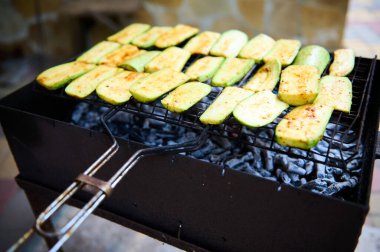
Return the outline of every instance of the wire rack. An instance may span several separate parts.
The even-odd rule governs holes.
[[[295,107],[290,107],[286,110],[273,122],[265,126],[258,128],[249,128],[240,124],[231,116],[227,118],[223,124],[209,127],[209,134],[225,137],[239,141],[251,146],[257,147],[273,151],[277,153],[286,154],[291,157],[296,158],[300,158],[334,167],[345,168],[349,162],[355,158],[359,154],[362,143],[362,136],[365,118],[364,118],[368,103],[376,62],[376,57],[372,59],[364,59],[358,56],[355,61],[355,65],[354,69],[348,77],[352,81],[353,93],[352,104],[350,113],[345,113],[338,111],[334,111],[330,120],[323,138],[318,145],[309,150],[304,150],[296,148],[279,145],[275,140],[275,128],[282,118]],[[213,87],[211,93],[190,109],[180,114],[171,112],[163,107],[159,99],[154,102],[146,104],[141,103],[133,99],[118,108],[122,111],[157,120],[197,130],[202,130],[205,126],[200,122],[199,118],[220,93],[223,89],[219,87]],[[68,99],[75,99],[65,94],[63,89],[54,92],[45,90],[35,82],[35,89],[48,95]],[[103,101],[93,94],[83,100],[88,103],[103,106],[111,107],[111,105]],[[242,80],[235,84],[235,86],[243,86],[256,72],[260,66],[256,64],[245,76]],[[183,71],[196,60],[203,56],[196,55],[191,57],[185,66]],[[323,76],[327,74],[325,69]],[[326,69],[329,69],[330,62]],[[273,90],[276,93],[278,89]],[[210,83],[209,79],[206,83]]]

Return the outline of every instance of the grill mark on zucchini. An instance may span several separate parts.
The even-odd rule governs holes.
[[[193,54],[200,54],[207,55],[210,51],[212,47],[215,43],[220,37],[220,33],[208,31],[206,31],[201,33],[189,40],[189,42],[185,45],[184,49],[188,51]]]
[[[122,63],[126,61],[126,60],[135,56],[142,53],[144,51],[140,51],[137,47],[132,45],[127,44],[103,57],[99,62],[100,64],[104,64],[110,66],[117,66]]]
[[[208,80],[213,77],[216,72],[224,61],[224,57],[218,57],[206,56],[196,61],[188,68],[187,69],[185,73],[189,76],[191,80],[197,80],[201,82]]]
[[[243,88],[246,89],[256,92],[267,90],[271,91],[274,89],[280,78],[281,69],[281,65],[278,60],[273,60],[275,61],[270,61],[264,64],[253,76]]]
[[[287,66],[291,64],[295,58],[301,46],[301,42],[297,40],[281,39],[277,41],[276,41],[271,50],[264,57],[264,62],[267,62],[276,59],[278,59],[282,66]]]
[[[127,44],[129,43],[135,38],[139,35],[150,29],[150,25],[146,24],[139,23],[135,23],[126,27],[120,31],[115,34],[108,37],[107,40],[117,42],[123,44]]]
[[[171,30],[165,33],[158,38],[155,43],[155,46],[159,48],[165,48],[177,45],[189,38],[193,36],[199,32],[199,29],[194,27],[182,24],[178,24]]]
[[[227,58],[223,63],[219,69],[217,71],[212,79],[212,85],[215,86],[222,86],[220,87],[230,86],[236,83],[242,79],[249,71],[254,65],[254,61],[249,59],[229,58]]]
[[[175,71],[181,71],[184,66],[191,55],[189,52],[183,49],[176,47],[171,47],[166,49],[157,56],[152,59],[149,63],[145,65],[145,71],[148,72],[154,72],[165,68],[169,68],[174,70]]]

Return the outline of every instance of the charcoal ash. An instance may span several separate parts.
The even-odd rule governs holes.
[[[338,144],[330,144],[323,139],[309,154],[303,150],[282,146],[274,143],[273,150],[287,151],[301,158],[295,158],[278,152],[265,149],[270,141],[265,139],[273,139],[274,130],[265,128],[261,131],[255,128],[254,131],[258,137],[256,143],[260,148],[245,144],[244,141],[233,141],[227,138],[214,135],[211,135],[200,149],[182,154],[227,168],[275,181],[291,186],[309,190],[315,193],[346,199],[351,199],[346,195],[351,195],[356,190],[361,170],[361,152],[352,157],[344,169],[310,161],[301,157],[310,157],[323,162],[327,152],[330,157],[341,157]],[[151,147],[178,144],[193,140],[198,136],[199,132],[172,124],[123,112],[119,112],[109,120],[108,125],[111,131],[115,136],[139,142]],[[98,131],[104,131],[99,118],[108,108],[98,107],[85,103],[79,103],[72,115],[72,123],[81,127]],[[245,141],[250,143],[249,137],[253,133],[243,126],[242,131],[247,134]],[[344,150],[350,151],[356,148],[355,144],[342,145]],[[144,104],[141,109],[150,110]],[[330,134],[327,129],[326,134]],[[344,151],[342,155],[347,155]]]

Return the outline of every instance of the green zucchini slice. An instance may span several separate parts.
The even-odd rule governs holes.
[[[141,52],[138,48],[138,47],[131,45],[128,44],[124,45],[120,48],[103,57],[99,62],[100,64],[104,64],[110,66],[115,66],[115,67],[124,62],[128,59],[133,57],[141,53]]]
[[[133,71],[140,72],[144,72],[144,69],[145,67],[150,61],[161,53],[160,51],[147,51],[142,53],[127,60],[120,65],[120,67]]]
[[[241,102],[237,105],[233,112],[234,117],[241,123],[249,127],[260,127],[268,124],[274,121],[283,111],[289,107],[289,105],[279,100],[277,96],[270,91],[261,91],[247,98]]]
[[[162,105],[170,111],[173,112],[179,113],[183,112],[187,110],[198,102],[204,97],[210,93],[212,88],[208,85],[203,83],[197,82],[189,82],[178,87],[163,99],[161,101]]]
[[[181,85],[190,79],[189,77],[183,73],[175,71],[169,68],[164,69],[160,70],[151,74],[146,77],[139,80],[132,85],[129,90],[135,99],[145,103],[153,101],[157,99],[166,93]]]
[[[227,58],[223,63],[216,73],[212,79],[212,85],[215,86],[222,86],[220,87],[230,86],[236,83],[242,79],[254,65],[256,63],[252,60],[248,59],[231,58]]]
[[[224,59],[223,57],[218,57],[206,56],[196,61],[186,70],[186,74],[190,77],[191,80],[197,80],[201,82],[203,82],[213,77],[215,73],[221,65],[223,63]]]
[[[153,58],[150,62],[145,65],[145,72],[153,72],[166,68],[170,68],[176,71],[181,71],[184,66],[191,55],[189,52],[183,49],[176,47],[171,47],[166,49],[157,56]]]
[[[301,46],[301,42],[297,40],[281,39],[277,41],[276,41],[271,50],[265,55],[263,59],[265,62],[272,61],[275,59],[278,59],[282,66],[287,66],[291,64],[294,60]]]
[[[256,92],[267,90],[271,91],[274,89],[280,78],[281,70],[281,65],[279,61],[277,60],[272,60],[274,61],[269,61],[262,66],[254,75],[243,88],[246,89]]]
[[[310,45],[301,49],[297,55],[297,56],[293,64],[294,65],[309,65],[317,67],[319,71],[320,75],[322,74],[328,64],[330,60],[330,55],[328,51],[324,48],[320,46],[316,45]]]
[[[93,64],[97,64],[103,57],[116,50],[121,46],[120,44],[108,41],[103,41],[101,42],[100,42],[94,46],[77,58],[77,61],[79,61]]]
[[[139,23],[135,23],[126,27],[120,31],[113,35],[106,38],[110,41],[117,42],[123,44],[127,44],[131,42],[134,38],[150,29],[150,25],[146,24]]]
[[[310,149],[316,145],[322,139],[325,130],[333,111],[333,107],[319,104],[306,104],[308,105],[299,106],[294,109],[282,119],[276,128],[275,133],[276,141],[282,145],[304,149]]]
[[[182,24],[178,24],[171,30],[163,34],[156,40],[155,45],[156,47],[161,48],[165,48],[177,45],[189,38],[193,36],[199,32],[199,29],[194,27]]]
[[[248,37],[244,32],[237,30],[229,30],[225,32],[224,32],[211,49],[210,54],[215,56],[230,57],[236,57],[239,53],[240,51],[247,42],[248,41]]]
[[[242,49],[239,53],[239,57],[242,58],[251,59],[255,61],[257,63],[262,63],[263,59],[263,58],[271,49],[275,43],[275,40],[267,35],[263,34],[259,34],[250,40]]]
[[[237,87],[226,87],[222,92],[200,117],[200,121],[205,124],[221,124],[233,111],[238,104],[243,100],[247,98],[253,94],[253,92]]]
[[[113,76],[122,70],[118,68],[102,65],[98,66],[89,72],[76,79],[69,84],[65,89],[65,91],[68,95],[82,99],[91,94],[95,90],[99,83]]]
[[[335,51],[334,52],[334,58],[333,62],[330,67],[329,72],[330,75],[335,76],[341,77],[346,76],[354,69],[355,61],[355,54],[353,50],[351,49],[339,49]]]
[[[129,91],[130,86],[135,82],[140,79],[148,75],[147,73],[143,73],[124,71],[115,76],[102,82],[97,86],[96,91],[97,95],[103,100],[111,104],[116,105],[122,104],[128,101],[132,95]]]
[[[62,87],[69,82],[76,78],[77,78],[93,69],[97,66],[90,64],[82,62],[68,62],[70,63],[65,63],[48,69],[39,74],[36,79],[38,83],[44,87],[49,90],[54,90],[58,89]]]
[[[210,51],[212,47],[219,38],[220,37],[220,33],[208,31],[204,31],[191,39],[189,41],[185,46],[184,49],[189,51],[192,54],[200,54],[207,55]]]
[[[139,47],[140,48],[147,48],[152,47],[158,38],[165,33],[171,30],[172,28],[173,27],[163,26],[157,26],[152,28],[146,32],[140,35],[139,35],[130,42],[134,45]]]
[[[350,112],[352,101],[352,84],[350,80],[346,77],[324,76],[320,81],[320,91],[317,97],[314,102],[316,104],[328,105],[334,107],[334,109],[348,113]]]

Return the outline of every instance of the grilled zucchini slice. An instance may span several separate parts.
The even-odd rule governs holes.
[[[113,35],[109,36],[107,40],[120,43],[123,44],[127,44],[131,42],[134,38],[150,29],[150,25],[146,24],[139,23],[135,23],[126,27],[122,30]]]
[[[128,101],[132,95],[129,91],[130,86],[135,82],[140,79],[148,75],[147,73],[143,73],[124,71],[115,76],[102,82],[97,86],[96,91],[97,95],[103,100],[109,103],[114,105],[118,105],[124,103]]]
[[[200,121],[205,124],[221,124],[233,111],[238,104],[243,100],[247,98],[253,94],[253,92],[237,87],[226,87],[222,92],[200,117]]]
[[[324,48],[320,46],[316,45],[310,45],[301,49],[297,55],[293,65],[309,65],[317,67],[319,71],[320,75],[322,74],[328,64],[330,60],[330,55],[328,51]]]
[[[205,31],[192,38],[185,46],[184,49],[189,51],[192,54],[200,54],[207,55],[210,51],[212,47],[219,38],[220,37],[220,33],[208,31]]]
[[[341,77],[346,76],[353,70],[355,62],[355,54],[353,50],[351,49],[339,49],[335,51],[334,52],[334,58],[333,62],[330,67],[329,72],[329,74],[333,76],[337,76]]]
[[[139,80],[132,85],[129,90],[135,99],[145,103],[153,101],[157,99],[164,94],[183,84],[184,83],[189,80],[189,77],[183,73],[175,71],[169,68],[164,69],[160,70],[151,74],[146,77]]]
[[[170,68],[176,71],[181,71],[184,66],[191,55],[189,52],[183,49],[176,47],[171,47],[166,49],[161,53],[150,61],[150,62],[145,65],[145,71],[150,73],[153,72],[166,68]]]
[[[275,40],[267,35],[263,34],[259,34],[250,40],[242,49],[239,53],[239,57],[242,58],[251,59],[255,61],[257,63],[262,63],[263,59],[263,58],[271,49],[275,43]]]
[[[218,70],[212,79],[212,85],[215,86],[222,86],[220,87],[230,86],[236,83],[242,79],[254,65],[256,63],[252,60],[248,59],[230,58],[227,58]]]
[[[160,51],[146,51],[125,61],[125,62],[120,65],[120,67],[133,71],[139,72],[143,72],[145,67],[150,61],[161,53]]]
[[[194,27],[182,24],[178,24],[171,30],[163,34],[156,40],[155,45],[156,47],[161,48],[165,48],[177,45],[189,38],[193,36],[199,32],[199,29]]]
[[[322,138],[327,125],[333,111],[333,107],[319,104],[307,104],[294,109],[282,119],[276,128],[275,133],[276,141],[282,145],[304,149],[310,149],[316,145]]]
[[[100,42],[94,46],[77,58],[77,61],[79,61],[93,64],[97,64],[103,57],[116,50],[121,46],[120,44],[108,41],[103,41],[101,42]]]
[[[346,77],[324,76],[320,81],[320,90],[318,95],[314,102],[315,104],[319,104],[331,106],[336,110],[342,111],[348,113],[350,112],[352,101],[352,84],[350,80]]]
[[[210,93],[212,88],[208,85],[203,83],[197,82],[189,82],[178,87],[163,99],[161,101],[162,105],[170,111],[178,113],[184,112],[201,100],[204,97]]]
[[[74,79],[79,77],[84,74],[96,67],[95,65],[89,64],[82,62],[68,62],[70,63],[65,63],[48,69],[39,74],[36,79],[38,83],[44,87],[49,90],[54,90],[58,89],[62,87],[66,84]]]
[[[205,57],[200,59],[196,61],[186,70],[186,74],[190,77],[191,80],[197,80],[201,82],[203,82],[213,77],[215,73],[223,62],[225,58],[221,57],[217,57],[207,56]]]
[[[244,32],[237,30],[229,30],[225,32],[224,32],[211,49],[210,54],[215,56],[230,57],[236,57],[239,53],[240,51],[247,42],[248,41],[248,37]]]
[[[279,80],[281,72],[281,65],[279,61],[275,59],[276,60],[270,61],[269,61],[262,66],[254,75],[243,88],[246,89],[256,92],[267,90],[272,91],[275,87]]]
[[[233,112],[234,117],[241,123],[249,127],[260,127],[268,124],[275,120],[282,112],[289,107],[289,105],[279,100],[277,96],[270,91],[261,91],[245,99],[237,105]]]
[[[279,39],[281,40],[276,41],[271,50],[264,56],[263,60],[266,62],[271,61],[275,59],[278,59],[282,66],[287,66],[291,64],[294,60],[301,46],[301,42],[297,40]]]
[[[130,42],[134,45],[139,47],[140,48],[147,48],[152,47],[158,38],[165,33],[171,30],[172,28],[173,27],[163,26],[159,26],[151,28],[149,31],[148,31],[140,35],[139,35]]]
[[[99,83],[113,76],[123,70],[116,68],[103,65],[98,66],[89,72],[76,79],[69,84],[65,89],[65,91],[68,95],[79,98],[84,98],[89,95],[95,90]]]
[[[319,72],[317,68],[313,66],[305,65],[291,65],[281,72],[281,78],[279,88],[279,98],[283,101],[291,105],[295,105],[296,106],[305,104],[312,103],[318,94],[319,90]]]
[[[120,48],[103,57],[99,62],[100,64],[104,64],[110,66],[117,66],[125,61],[130,58],[137,55],[142,52],[137,48],[138,47],[131,45],[128,44],[124,45]]]

